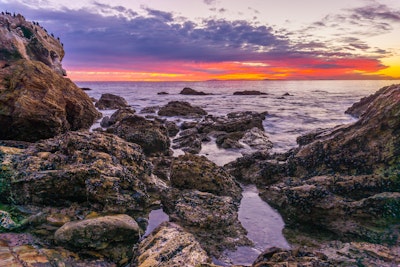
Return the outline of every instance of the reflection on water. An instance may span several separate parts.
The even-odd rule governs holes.
[[[149,215],[148,225],[146,231],[144,235],[144,237],[148,236],[153,230],[159,226],[162,222],[169,221],[169,216],[165,213],[164,213],[162,209],[155,209],[157,210],[152,210]]]
[[[227,252],[226,256],[233,264],[242,265],[251,265],[261,252],[262,253],[266,248],[274,247],[290,248],[290,246],[284,237],[282,231],[284,227],[284,223],[279,213],[271,207],[259,197],[257,188],[253,185],[246,186],[243,186],[243,197],[240,204],[239,211],[239,220],[248,232],[247,237],[254,242],[254,247],[239,247],[235,252]]]

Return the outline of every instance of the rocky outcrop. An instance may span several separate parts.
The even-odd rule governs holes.
[[[237,91],[232,94],[235,95],[267,95],[267,93],[264,93],[260,91],[252,90],[245,90],[243,91]]]
[[[62,77],[65,73],[61,66],[61,61],[64,55],[62,44],[37,24],[27,22],[22,15],[0,14],[0,127],[0,139],[6,139],[32,141],[48,138],[67,131],[89,128],[100,115],[96,110],[88,96],[79,88],[68,79]]]
[[[108,93],[104,94],[102,94],[100,98],[96,103],[95,105],[98,109],[102,110],[115,109],[125,108],[129,106],[127,102],[123,97]]]
[[[71,130],[76,130],[84,128],[89,128],[101,114],[96,110],[88,96],[72,82],[68,79],[64,78],[42,63],[37,61],[20,60],[15,62],[10,66],[0,69],[0,139],[8,139],[30,141],[36,141],[42,139],[49,138],[61,133]]]
[[[312,228],[318,227],[333,233],[340,239],[358,239],[374,243],[397,244],[399,239],[398,228],[400,224],[400,182],[399,178],[400,144],[400,85],[384,87],[373,97],[367,98],[372,101],[367,105],[364,103],[359,121],[332,129],[318,131],[301,139],[302,146],[285,154],[273,155],[258,153],[241,159],[229,166],[236,178],[256,182],[261,189],[261,197],[279,210],[288,226],[306,225]]]
[[[0,67],[2,68],[7,65],[11,65],[16,61],[23,59],[30,61],[40,61],[55,72],[61,75],[66,75],[65,71],[62,67],[61,62],[65,54],[62,43],[51,34],[47,33],[47,31],[37,23],[27,22],[22,15],[0,14]]]
[[[151,205],[158,197],[156,193],[158,185],[163,187],[163,183],[151,175],[151,164],[146,161],[139,146],[125,141],[113,135],[103,133],[71,132],[55,138],[36,143],[29,147],[23,154],[13,156],[14,164],[13,168],[14,178],[11,183],[11,190],[16,204],[28,204],[52,206],[69,206],[73,203],[78,203],[83,206],[89,206],[93,210],[117,213],[133,213],[142,211]]]
[[[178,266],[183,266],[196,267],[203,263],[210,263],[211,260],[193,235],[185,231],[183,228],[176,224],[168,222],[165,222],[158,227],[147,237],[140,243],[136,257],[132,263],[132,266],[144,267],[147,266],[163,266],[167,267]]]
[[[208,114],[207,113],[206,111],[199,107],[194,107],[189,104],[191,103],[180,101],[172,101],[159,109],[158,114],[160,116],[165,116],[169,117],[174,116],[195,117],[200,117]]]
[[[201,91],[197,91],[191,88],[187,87],[186,87],[184,88],[183,88],[181,92],[180,93],[180,94],[185,95],[211,95]]]
[[[186,154],[174,159],[172,163],[170,179],[172,186],[181,190],[188,189],[195,189],[204,192],[208,192],[220,196],[229,196],[238,201],[239,202],[241,198],[241,188],[234,180],[232,176],[223,169],[203,156],[198,156],[191,154]]]
[[[157,121],[151,121],[139,116],[133,115],[129,115],[127,116],[121,116],[122,118],[116,123],[111,126],[106,130],[108,133],[112,133],[130,142],[135,143],[140,145],[146,155],[152,155],[159,154],[166,155],[170,154],[170,140],[168,136],[168,132],[166,128],[162,124]]]

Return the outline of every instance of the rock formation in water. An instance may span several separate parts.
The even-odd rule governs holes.
[[[158,114],[160,116],[165,116],[169,117],[174,116],[195,117],[200,117],[208,114],[207,113],[206,111],[199,107],[194,107],[189,104],[191,103],[180,101],[172,101],[159,109]]]
[[[116,109],[125,108],[129,106],[127,102],[123,97],[108,93],[104,94],[102,94],[100,98],[96,103],[95,105],[98,109],[103,110],[112,109]]]
[[[182,95],[211,95],[209,94],[201,91],[197,91],[191,88],[187,87],[185,87],[185,89],[184,87],[180,93]]]
[[[0,15],[0,139],[8,139],[30,141],[48,138],[67,131],[89,128],[100,115],[93,106],[92,102],[86,94],[68,79],[61,76],[66,73],[61,66],[61,61],[64,55],[63,47],[59,41],[45,32],[40,26],[26,21],[22,16]]]

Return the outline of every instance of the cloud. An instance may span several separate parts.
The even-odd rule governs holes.
[[[345,34],[363,36],[376,36],[393,31],[394,24],[400,24],[400,10],[395,10],[385,5],[373,1],[366,5],[361,7],[343,10],[343,14],[331,14],[324,17],[320,20],[313,23],[302,31],[314,31],[320,29],[336,30],[338,35],[343,35]]]
[[[203,2],[207,5],[211,5],[216,4],[216,0],[203,0]]]
[[[254,24],[248,21],[207,18],[200,21],[192,21],[181,17],[176,18],[173,13],[142,7],[146,14],[141,14],[121,6],[113,6],[95,2],[92,7],[78,10],[64,9],[59,10],[33,9],[21,4],[9,5],[6,9],[23,13],[29,19],[38,21],[50,31],[60,36],[66,50],[66,57],[64,61],[65,67],[77,70],[97,69],[104,70],[115,69],[129,71],[133,70],[142,72],[163,71],[174,67],[174,74],[184,73],[184,66],[189,71],[219,74],[228,72],[227,67],[244,72],[246,67],[261,73],[285,73],[291,68],[299,72],[306,69],[318,69],[332,75],[340,75],[333,70],[349,71],[361,67],[373,71],[384,68],[378,58],[385,54],[384,50],[371,47],[359,38],[339,37],[329,40],[319,39],[311,33],[311,28],[318,29],[337,23],[337,17],[328,16],[301,32],[301,39],[297,33],[264,25]],[[256,65],[247,64],[222,64],[222,62],[256,62]],[[373,57],[360,55],[366,51],[374,53]]]

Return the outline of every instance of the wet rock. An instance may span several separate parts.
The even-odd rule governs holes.
[[[124,139],[130,142],[138,144],[141,146],[145,154],[148,155],[161,154],[166,155],[170,154],[170,141],[167,130],[163,125],[156,121],[146,120],[145,118],[138,116],[134,115],[124,117],[119,121],[107,129],[107,132],[115,134]]]
[[[243,136],[240,141],[250,146],[251,148],[259,150],[268,150],[272,149],[273,145],[268,136],[264,131],[259,129],[255,127],[245,132]]]
[[[206,111],[199,107],[194,107],[189,104],[191,103],[180,101],[171,101],[165,106],[161,107],[157,114],[160,116],[169,116],[167,117],[174,116],[196,117],[200,117],[206,115],[207,113]]]
[[[179,137],[175,138],[173,141],[173,146],[171,146],[175,149],[180,149],[185,152],[194,154],[198,154],[201,150],[202,146],[202,140],[201,136],[196,128],[190,128],[180,132]]]
[[[168,136],[171,137],[175,137],[178,133],[180,130],[176,123],[172,121],[166,121],[165,124],[164,124],[167,129],[168,133]]]
[[[146,107],[142,109],[140,113],[143,114],[152,114],[156,113],[159,108],[159,106],[149,106],[151,107]]]
[[[187,87],[185,87],[180,93],[180,94],[185,95],[211,95],[206,93],[205,93],[201,91],[197,91],[191,88]]]
[[[29,141],[36,141],[42,139],[54,137],[56,135],[71,130],[76,130],[88,128],[92,125],[95,120],[101,116],[99,112],[95,109],[92,102],[86,94],[73,83],[69,80],[56,73],[43,63],[36,61],[20,60],[7,67],[0,69],[0,108],[2,111],[0,117],[0,139],[7,139]]]
[[[83,206],[90,206],[93,210],[116,213],[135,212],[142,211],[153,203],[158,197],[156,192],[158,186],[164,187],[156,181],[156,177],[151,176],[151,164],[146,161],[141,149],[138,145],[127,142],[116,136],[104,133],[71,132],[52,139],[48,139],[31,145],[22,155],[15,155],[13,159],[14,165],[13,171],[15,180],[11,183],[11,190],[16,204],[28,204],[52,206],[69,206],[73,203],[79,203]]]
[[[273,267],[288,266],[306,266],[325,267],[332,266],[324,254],[303,249],[290,250],[286,250],[274,247],[272,247],[264,251],[256,260],[251,267],[258,267],[269,266]]]
[[[93,89],[86,87],[81,87],[81,90],[86,91],[90,91]]]
[[[235,132],[243,132],[251,129],[255,127],[259,128],[260,130],[264,130],[262,122],[265,118],[266,113],[262,113],[252,112],[236,112],[230,113],[225,117],[221,117],[207,116],[201,121],[197,127],[200,133],[209,133],[213,131],[217,131],[230,133]]]
[[[181,225],[191,233],[195,235],[200,242],[203,248],[211,255],[218,258],[225,249],[233,249],[238,246],[243,245],[252,245],[246,236],[246,231],[239,222],[237,213],[238,209],[237,202],[228,196],[217,196],[213,194],[205,192],[201,192],[196,190],[187,190],[169,189],[162,194],[162,202],[165,212],[170,216],[170,220]]]
[[[168,222],[165,222],[158,227],[147,237],[140,243],[137,253],[138,254],[136,258],[132,263],[132,265],[141,267],[148,266],[183,266],[181,265],[194,267],[204,263],[210,263],[211,260],[193,235],[185,231],[183,228],[176,224]]]
[[[287,225],[290,227],[299,223],[317,226],[330,231],[341,237],[350,237],[354,236],[370,242],[387,243],[395,243],[398,237],[393,228],[399,221],[395,218],[400,218],[400,193],[379,193],[384,187],[385,180],[373,176],[343,177],[320,176],[314,177],[306,181],[288,181],[284,183],[275,184],[266,188],[261,197],[277,208],[283,216]],[[390,185],[390,180],[385,182]]]
[[[135,110],[134,110],[130,108],[120,108],[116,111],[109,117],[108,116],[104,117],[100,124],[101,126],[105,128],[109,127],[117,122],[122,120],[124,118],[135,114]]]
[[[235,95],[267,95],[267,93],[264,93],[260,91],[252,90],[245,90],[243,91],[237,91],[232,94]]]
[[[217,132],[216,134],[217,136],[216,140],[216,144],[220,147],[226,149],[238,149],[243,148],[243,145],[239,143],[239,140],[243,137],[244,133],[243,132],[239,132],[221,133]]]
[[[167,95],[170,93],[166,92],[162,91],[163,92],[158,92],[157,95]]]
[[[171,178],[170,176],[171,185],[179,189],[195,189],[204,192],[208,192],[220,196],[229,196],[238,201],[241,199],[241,188],[234,180],[232,176],[226,172],[223,168],[218,166],[203,156],[198,156],[190,154],[186,154],[180,156],[173,161],[171,168]]]
[[[95,106],[99,109],[101,110],[114,109],[124,108],[129,106],[127,102],[124,98],[113,94],[107,93],[106,94],[102,94],[100,98],[96,103]]]
[[[139,240],[140,232],[140,228],[134,219],[129,216],[125,214],[106,216],[78,221],[74,221],[66,223],[54,233],[56,242],[65,246],[75,249],[87,249],[102,250],[116,242],[135,244]]]

